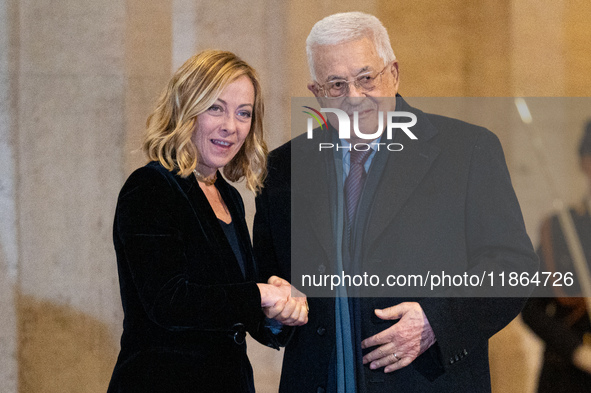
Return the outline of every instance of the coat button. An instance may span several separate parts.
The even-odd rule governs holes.
[[[317,334],[320,336],[324,336],[326,333],[326,328],[322,326],[321,326],[317,328]]]
[[[456,362],[460,360],[460,357],[457,355],[455,355],[455,360]]]
[[[325,388],[321,387],[318,387],[317,389],[317,393],[324,393],[326,392]]]
[[[449,364],[453,364],[455,362],[454,358],[450,358],[449,360]]]
[[[320,264],[318,267],[318,269],[319,273],[323,274],[326,270],[326,268],[324,264]]]
[[[237,323],[232,326],[232,332],[233,332],[232,336],[234,340],[234,342],[238,345],[242,345],[245,343],[246,331],[245,326],[241,323]]]
[[[466,349],[464,349],[463,352],[464,355],[468,355],[468,353]]]

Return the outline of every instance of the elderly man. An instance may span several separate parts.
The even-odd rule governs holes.
[[[319,155],[305,138],[299,137],[272,152],[269,159],[269,173],[263,193],[258,197],[254,231],[254,245],[262,275],[288,277],[298,287],[301,278],[291,275],[293,259],[317,261],[321,274],[326,267],[359,272],[358,266],[381,268],[394,272],[409,268],[483,272],[501,267],[513,270],[534,270],[537,266],[537,259],[526,232],[498,139],[487,130],[452,119],[428,114],[409,106],[398,94],[400,77],[398,65],[386,31],[377,18],[363,13],[353,12],[328,16],[314,26],[307,40],[308,60],[313,81],[307,87],[321,103],[329,102],[352,115],[351,108],[358,108],[357,127],[365,134],[376,132],[375,112],[394,110],[413,114],[417,121],[411,132],[416,140],[409,139],[409,132],[394,131],[393,142],[404,142],[403,149],[379,149],[380,143],[365,143],[371,147],[361,159],[354,146],[361,141],[356,132],[347,140],[337,139],[333,118],[328,132],[316,133],[328,145],[348,146]],[[459,297],[309,297],[309,324],[296,330],[285,352],[280,392],[489,392],[488,339],[513,319],[522,309],[524,298],[471,298],[467,292]],[[292,201],[293,211],[289,210],[292,189],[296,188],[291,169],[296,168],[295,176],[312,186],[310,201]],[[308,218],[312,221],[303,240],[289,231],[293,221],[307,223]],[[386,135],[378,127],[377,140],[385,143]],[[318,230],[316,223],[330,223]],[[312,212],[306,219],[306,205]],[[387,101],[378,97],[396,97]]]

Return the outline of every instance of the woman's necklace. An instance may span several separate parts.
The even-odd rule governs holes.
[[[194,169],[193,172],[197,180],[204,183],[206,186],[210,186],[214,184],[217,179],[217,172],[214,173],[213,177],[207,177],[196,170],[198,169]]]

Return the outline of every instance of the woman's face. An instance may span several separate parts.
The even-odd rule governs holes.
[[[254,100],[255,94],[253,84],[248,76],[243,75],[231,83],[223,90],[218,98],[211,107],[197,117],[194,133],[191,139],[197,148],[199,155],[198,171],[207,176],[211,175],[217,170],[228,164],[241,148],[250,130],[254,108]]]

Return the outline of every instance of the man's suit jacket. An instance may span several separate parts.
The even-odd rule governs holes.
[[[382,158],[383,167],[378,176],[372,176],[373,162],[367,177],[366,187],[374,187],[373,192],[364,191],[360,203],[355,237],[355,263],[361,263],[366,271],[389,271],[395,275],[411,267],[421,270],[479,273],[486,271],[531,271],[537,269],[537,259],[527,234],[498,139],[486,129],[441,116],[426,114],[410,106],[400,98],[396,110],[414,112],[418,118],[417,125],[411,129],[419,139],[412,142],[399,131],[394,140],[405,145],[401,152],[377,152],[373,160],[379,161],[377,154],[388,154]],[[363,366],[357,374],[358,392],[398,391],[403,392],[489,392],[488,339],[516,316],[523,306],[524,298],[479,299],[467,297],[474,292],[462,287],[452,297],[395,298],[391,297],[361,298],[359,314],[353,317],[361,324],[361,338],[367,338],[387,328],[394,321],[382,321],[375,316],[373,309],[389,307],[404,301],[419,301],[436,335],[437,343],[407,367],[389,374]],[[290,278],[295,286],[301,285],[298,277],[291,276],[291,257],[300,261],[313,260],[318,266],[317,273],[328,273],[334,264],[336,249],[330,226],[334,191],[334,164],[301,136],[273,151],[269,158],[269,172],[265,189],[257,199],[257,212],[253,234],[255,253],[263,275],[278,274]],[[335,304],[332,298],[309,298],[309,323],[296,331],[285,352],[280,392],[319,392],[326,388],[329,362],[335,348]],[[290,239],[291,220],[297,221],[298,234]],[[289,212],[291,193],[299,199],[291,206],[298,211]],[[292,175],[298,177],[296,189],[292,189]]]
[[[257,275],[241,198],[237,191],[219,175],[216,185],[230,212],[240,245],[244,252],[245,276],[242,272],[230,245],[212,209],[194,177],[181,178],[158,163],[153,162],[134,172],[125,183],[119,195],[114,224],[114,241],[117,259],[123,308],[125,314],[120,353],[108,392],[173,392],[216,391],[239,392],[252,391],[252,370],[247,358],[244,336],[246,330],[261,339],[266,340],[260,295],[255,279]]]

